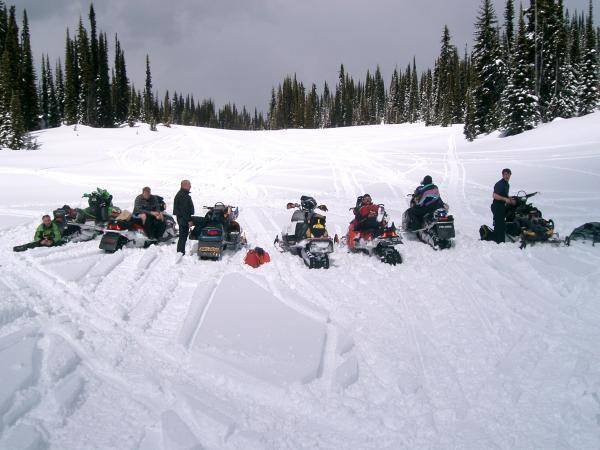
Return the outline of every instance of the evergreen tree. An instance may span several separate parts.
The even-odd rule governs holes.
[[[99,66],[100,52],[95,11],[91,3],[88,16],[90,23],[89,52],[89,64],[88,71],[89,89],[88,100],[89,104],[88,113],[88,121],[89,125],[94,127],[103,126],[106,119],[100,116],[106,113],[105,106],[100,98],[99,73]]]
[[[168,90],[165,92],[165,96],[163,102],[163,109],[162,120],[163,124],[167,127],[169,127],[172,122],[172,111],[170,99],[169,95],[169,91]]]
[[[146,72],[145,85],[143,97],[143,112],[142,121],[149,122],[153,115],[153,101],[152,84],[152,80],[149,57],[147,53],[146,58]],[[187,113],[188,111],[188,117],[185,121],[185,125],[189,125],[189,104],[188,102]]]
[[[269,129],[273,130],[277,129],[277,102],[274,88],[272,88],[271,95],[271,100],[269,106],[268,120],[269,124]]]
[[[26,132],[25,125],[21,109],[21,102],[18,93],[14,91],[12,97],[10,105],[11,123],[11,134],[9,137],[7,144],[8,148],[16,150],[22,149],[27,147]]]
[[[46,70],[46,60],[44,55],[42,55],[41,85],[40,100],[40,104],[41,110],[42,128],[49,128],[49,95],[48,78]]]
[[[399,103],[400,97],[399,88],[400,90],[399,81],[399,76],[397,68],[395,68],[391,78],[389,90],[387,106],[386,111],[386,122],[391,124],[395,124],[399,123]]]
[[[377,66],[373,82],[374,83],[375,109],[375,118],[374,123],[379,124],[385,119],[386,92],[384,83],[379,66]]]
[[[65,93],[64,78],[62,66],[60,59],[59,59],[56,65],[55,71],[56,77],[55,85],[57,101],[60,121],[61,123],[64,119],[64,109]]]
[[[307,98],[305,105],[304,124],[305,128],[313,129],[318,127],[318,110],[319,110],[317,89],[315,84],[313,84]]]
[[[7,54],[7,81],[10,85],[9,88],[11,93],[8,102],[10,103],[12,96],[12,90],[16,91],[19,96],[22,85],[19,82],[20,69],[21,65],[21,51],[19,43],[18,32],[19,34],[15,13],[15,6],[10,6],[9,15],[5,41],[4,44],[4,50]]]
[[[0,60],[0,147],[8,147],[12,139],[12,126],[11,104],[13,88],[12,87],[13,81],[11,77],[11,73],[9,53],[5,49]]]
[[[49,88],[48,97],[48,123],[50,127],[56,127],[60,126],[61,121],[60,116],[59,107],[54,80],[48,56],[46,56],[46,71],[48,90]]]
[[[585,43],[583,59],[581,67],[581,85],[579,99],[579,115],[585,115],[594,112],[598,105],[599,93],[599,71],[598,56],[596,46],[596,37],[593,22],[593,16],[592,1],[590,0],[588,14],[585,27]]]
[[[91,119],[94,119],[95,101],[95,94],[92,83],[91,55],[88,34],[80,17],[79,23],[77,39],[75,43],[77,62],[77,71],[79,83],[77,106],[77,123],[88,125],[92,124]]]
[[[473,94],[475,105],[475,125],[477,134],[490,132],[496,129],[499,123],[499,111],[496,109],[506,82],[506,76],[505,65],[501,58],[501,54],[496,27],[496,17],[494,8],[491,0],[483,0],[475,26],[475,42],[472,56],[473,82]]]
[[[451,43],[451,37],[447,26],[444,26],[440,56],[436,64],[434,72],[434,122],[442,126],[449,126],[455,121],[454,112],[454,93],[456,86],[456,67],[458,59],[456,49]]]
[[[320,103],[321,106],[320,111],[320,128],[328,128],[332,126],[333,103],[333,99],[330,92],[327,82],[324,83],[323,94]]]
[[[98,45],[98,52],[96,60],[97,67],[96,96],[96,126],[106,128],[114,126],[114,117],[112,105],[112,101],[111,88],[109,78],[108,51],[108,42],[105,34],[100,34]]]
[[[529,60],[530,50],[530,43],[526,31],[522,8],[519,15],[518,32],[509,68],[509,81],[503,94],[503,104],[504,110],[502,126],[505,135],[510,136],[534,128],[540,120],[538,101],[535,91],[534,79],[533,74],[534,70],[533,63]]]
[[[80,83],[77,50],[76,51],[77,43],[70,39],[69,31],[67,28],[65,51],[65,77],[64,100],[64,117],[67,124],[69,125],[78,123],[78,108],[80,93]]]
[[[420,110],[419,99],[420,99],[418,87],[418,80],[416,66],[416,58],[413,58],[413,63],[411,75],[410,86],[410,92],[408,97],[408,101],[407,120],[411,123],[417,122],[419,119],[419,108]]]
[[[506,2],[504,18],[505,24],[505,30],[503,43],[504,51],[504,55],[505,62],[509,60],[512,53],[512,47],[514,40],[514,4],[513,0],[507,0]]]
[[[115,121],[118,123],[122,123],[127,120],[127,116],[129,101],[129,83],[127,73],[124,53],[122,49],[117,35],[115,35],[115,53],[114,66],[113,89],[113,102]]]
[[[36,79],[33,61],[27,12],[24,9],[23,16],[23,24],[21,36],[20,78],[21,83],[20,94],[21,112],[25,129],[27,131],[38,129],[38,105],[37,101],[38,97],[36,86]]]
[[[0,58],[4,51],[8,25],[8,14],[5,3],[4,1],[0,0]]]
[[[564,17],[562,0],[559,0],[555,12],[560,21],[555,38],[554,49],[555,47],[555,61],[556,67],[554,73],[554,79],[552,83],[552,98],[546,111],[546,120],[551,120],[557,117],[568,118],[575,116],[577,113],[577,80],[575,75],[575,71],[571,63],[570,45],[568,27],[568,16]]]
[[[464,132],[465,138],[469,141],[473,141],[477,136],[476,132],[475,121],[475,105],[472,93],[468,89],[466,97],[466,108],[464,122]]]
[[[433,74],[431,69],[428,69],[426,73],[424,74],[422,82],[423,87],[421,89],[422,98],[421,99],[421,110],[420,117],[423,122],[427,125],[432,125],[434,122],[434,97]]]

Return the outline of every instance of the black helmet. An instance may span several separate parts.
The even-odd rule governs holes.
[[[432,184],[432,177],[430,175],[426,175],[423,179],[421,183],[423,185]]]
[[[317,203],[315,199],[313,197],[307,196],[302,196],[301,199],[301,207],[306,210],[311,211],[317,207]]]

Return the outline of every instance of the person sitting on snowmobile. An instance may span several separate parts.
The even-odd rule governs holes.
[[[422,219],[426,214],[431,213],[440,208],[444,208],[444,203],[440,195],[438,187],[434,184],[430,175],[426,175],[419,186],[415,190],[411,201],[411,205],[407,212],[410,219],[410,223],[409,227],[412,229],[418,229],[422,224]]]
[[[138,195],[135,200],[133,212],[133,216],[142,220],[142,223],[145,224],[148,215],[152,215],[156,220],[163,220],[163,216],[160,211],[160,203],[158,197],[151,194],[151,189],[147,185],[143,190],[142,194]]]
[[[377,223],[377,219],[379,208],[377,205],[373,204],[371,196],[369,194],[365,194],[357,198],[357,203],[354,209],[355,219],[355,224],[354,229],[357,231],[371,230],[379,228],[379,224]]]
[[[161,212],[160,199],[156,196],[151,194],[151,190],[150,187],[146,186],[141,194],[136,197],[134,205],[133,214],[133,219],[140,219],[148,236],[152,238],[158,238],[159,231],[161,236],[164,229],[160,233],[161,226],[155,222],[164,222],[164,217]]]
[[[36,229],[33,242],[12,248],[17,252],[44,246],[47,247],[62,245],[61,234],[58,227],[51,219],[49,215],[44,215],[42,218],[42,223]]]

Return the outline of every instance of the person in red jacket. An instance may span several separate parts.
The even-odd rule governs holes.
[[[369,194],[365,194],[357,199],[357,205],[354,210],[355,218],[355,224],[354,229],[357,231],[378,228],[377,218],[379,210],[378,205],[373,204],[371,196]]]

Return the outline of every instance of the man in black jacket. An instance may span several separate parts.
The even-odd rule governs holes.
[[[193,225],[192,218],[194,212],[194,205],[190,194],[191,184],[189,180],[183,180],[181,183],[181,187],[174,199],[174,203],[173,212],[176,217],[179,229],[179,237],[176,251],[185,255],[185,248],[189,232],[189,228]]]
[[[509,182],[511,175],[511,169],[505,168],[502,172],[502,179],[497,182],[494,186],[493,197],[493,201],[491,208],[493,214],[494,234],[494,239],[496,243],[501,243],[505,242],[505,232],[506,226],[505,222],[506,204],[514,204],[514,200],[509,197]]]

